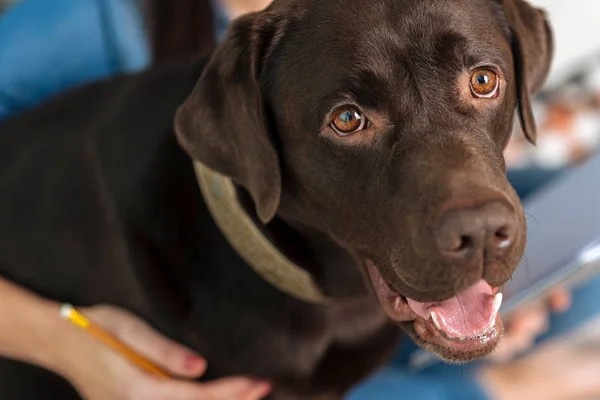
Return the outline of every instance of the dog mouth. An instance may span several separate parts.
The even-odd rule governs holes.
[[[449,299],[439,302],[419,302],[401,295],[390,286],[373,263],[367,262],[368,272],[382,308],[392,319],[400,323],[418,344],[433,351],[446,361],[457,362],[463,362],[472,360],[488,354],[496,347],[502,332],[502,324],[499,312],[502,301],[502,293],[492,287],[485,281],[481,280]]]

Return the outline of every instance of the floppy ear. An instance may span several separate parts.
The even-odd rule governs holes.
[[[518,109],[524,134],[531,143],[535,144],[537,137],[536,126],[533,114],[531,96],[541,88],[549,72],[553,53],[553,35],[544,10],[533,7],[523,0],[504,0],[504,8],[512,33],[512,43],[515,66],[518,101]]]
[[[281,179],[279,159],[272,137],[260,85],[261,68],[274,44],[281,36],[280,32],[284,25],[270,11],[245,15],[233,22],[205,69],[192,93],[177,112],[175,121],[176,131],[180,144],[192,157],[212,169],[231,178],[246,189],[252,197],[260,220],[265,223],[271,220],[275,215],[279,204],[281,192]]]

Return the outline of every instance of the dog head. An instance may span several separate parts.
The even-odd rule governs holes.
[[[177,113],[176,128],[180,143],[194,159],[231,178],[249,192],[259,218],[265,224],[276,216],[285,221],[301,224],[332,239],[363,267],[386,313],[401,324],[416,341],[448,360],[464,361],[488,354],[497,344],[503,326],[497,314],[499,289],[510,277],[524,253],[526,226],[520,201],[506,179],[503,151],[512,130],[514,113],[517,109],[524,133],[534,143],[537,134],[531,108],[531,95],[542,85],[550,66],[553,39],[543,12],[520,0],[379,0],[366,3],[360,0],[276,0],[267,10],[236,19],[207,66],[194,91]]]

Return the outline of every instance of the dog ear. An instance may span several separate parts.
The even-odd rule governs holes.
[[[283,26],[282,20],[268,11],[246,15],[234,21],[204,70],[193,92],[178,110],[175,119],[176,132],[181,145],[192,157],[212,169],[231,178],[246,189],[253,199],[258,216],[263,223],[270,221],[275,215],[279,205],[281,190],[281,178],[279,158],[270,130],[268,115],[261,89],[261,70],[272,48],[281,37]]]
[[[535,144],[537,137],[536,126],[533,113],[531,96],[541,88],[549,72],[553,54],[553,35],[544,10],[533,7],[523,0],[504,0],[504,8],[512,33],[512,44],[515,67],[518,102],[518,110],[524,134],[531,143]]]

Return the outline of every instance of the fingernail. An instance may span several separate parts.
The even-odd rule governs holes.
[[[203,368],[205,364],[205,360],[200,357],[195,355],[187,355],[184,364],[185,369],[191,372],[196,371]]]

